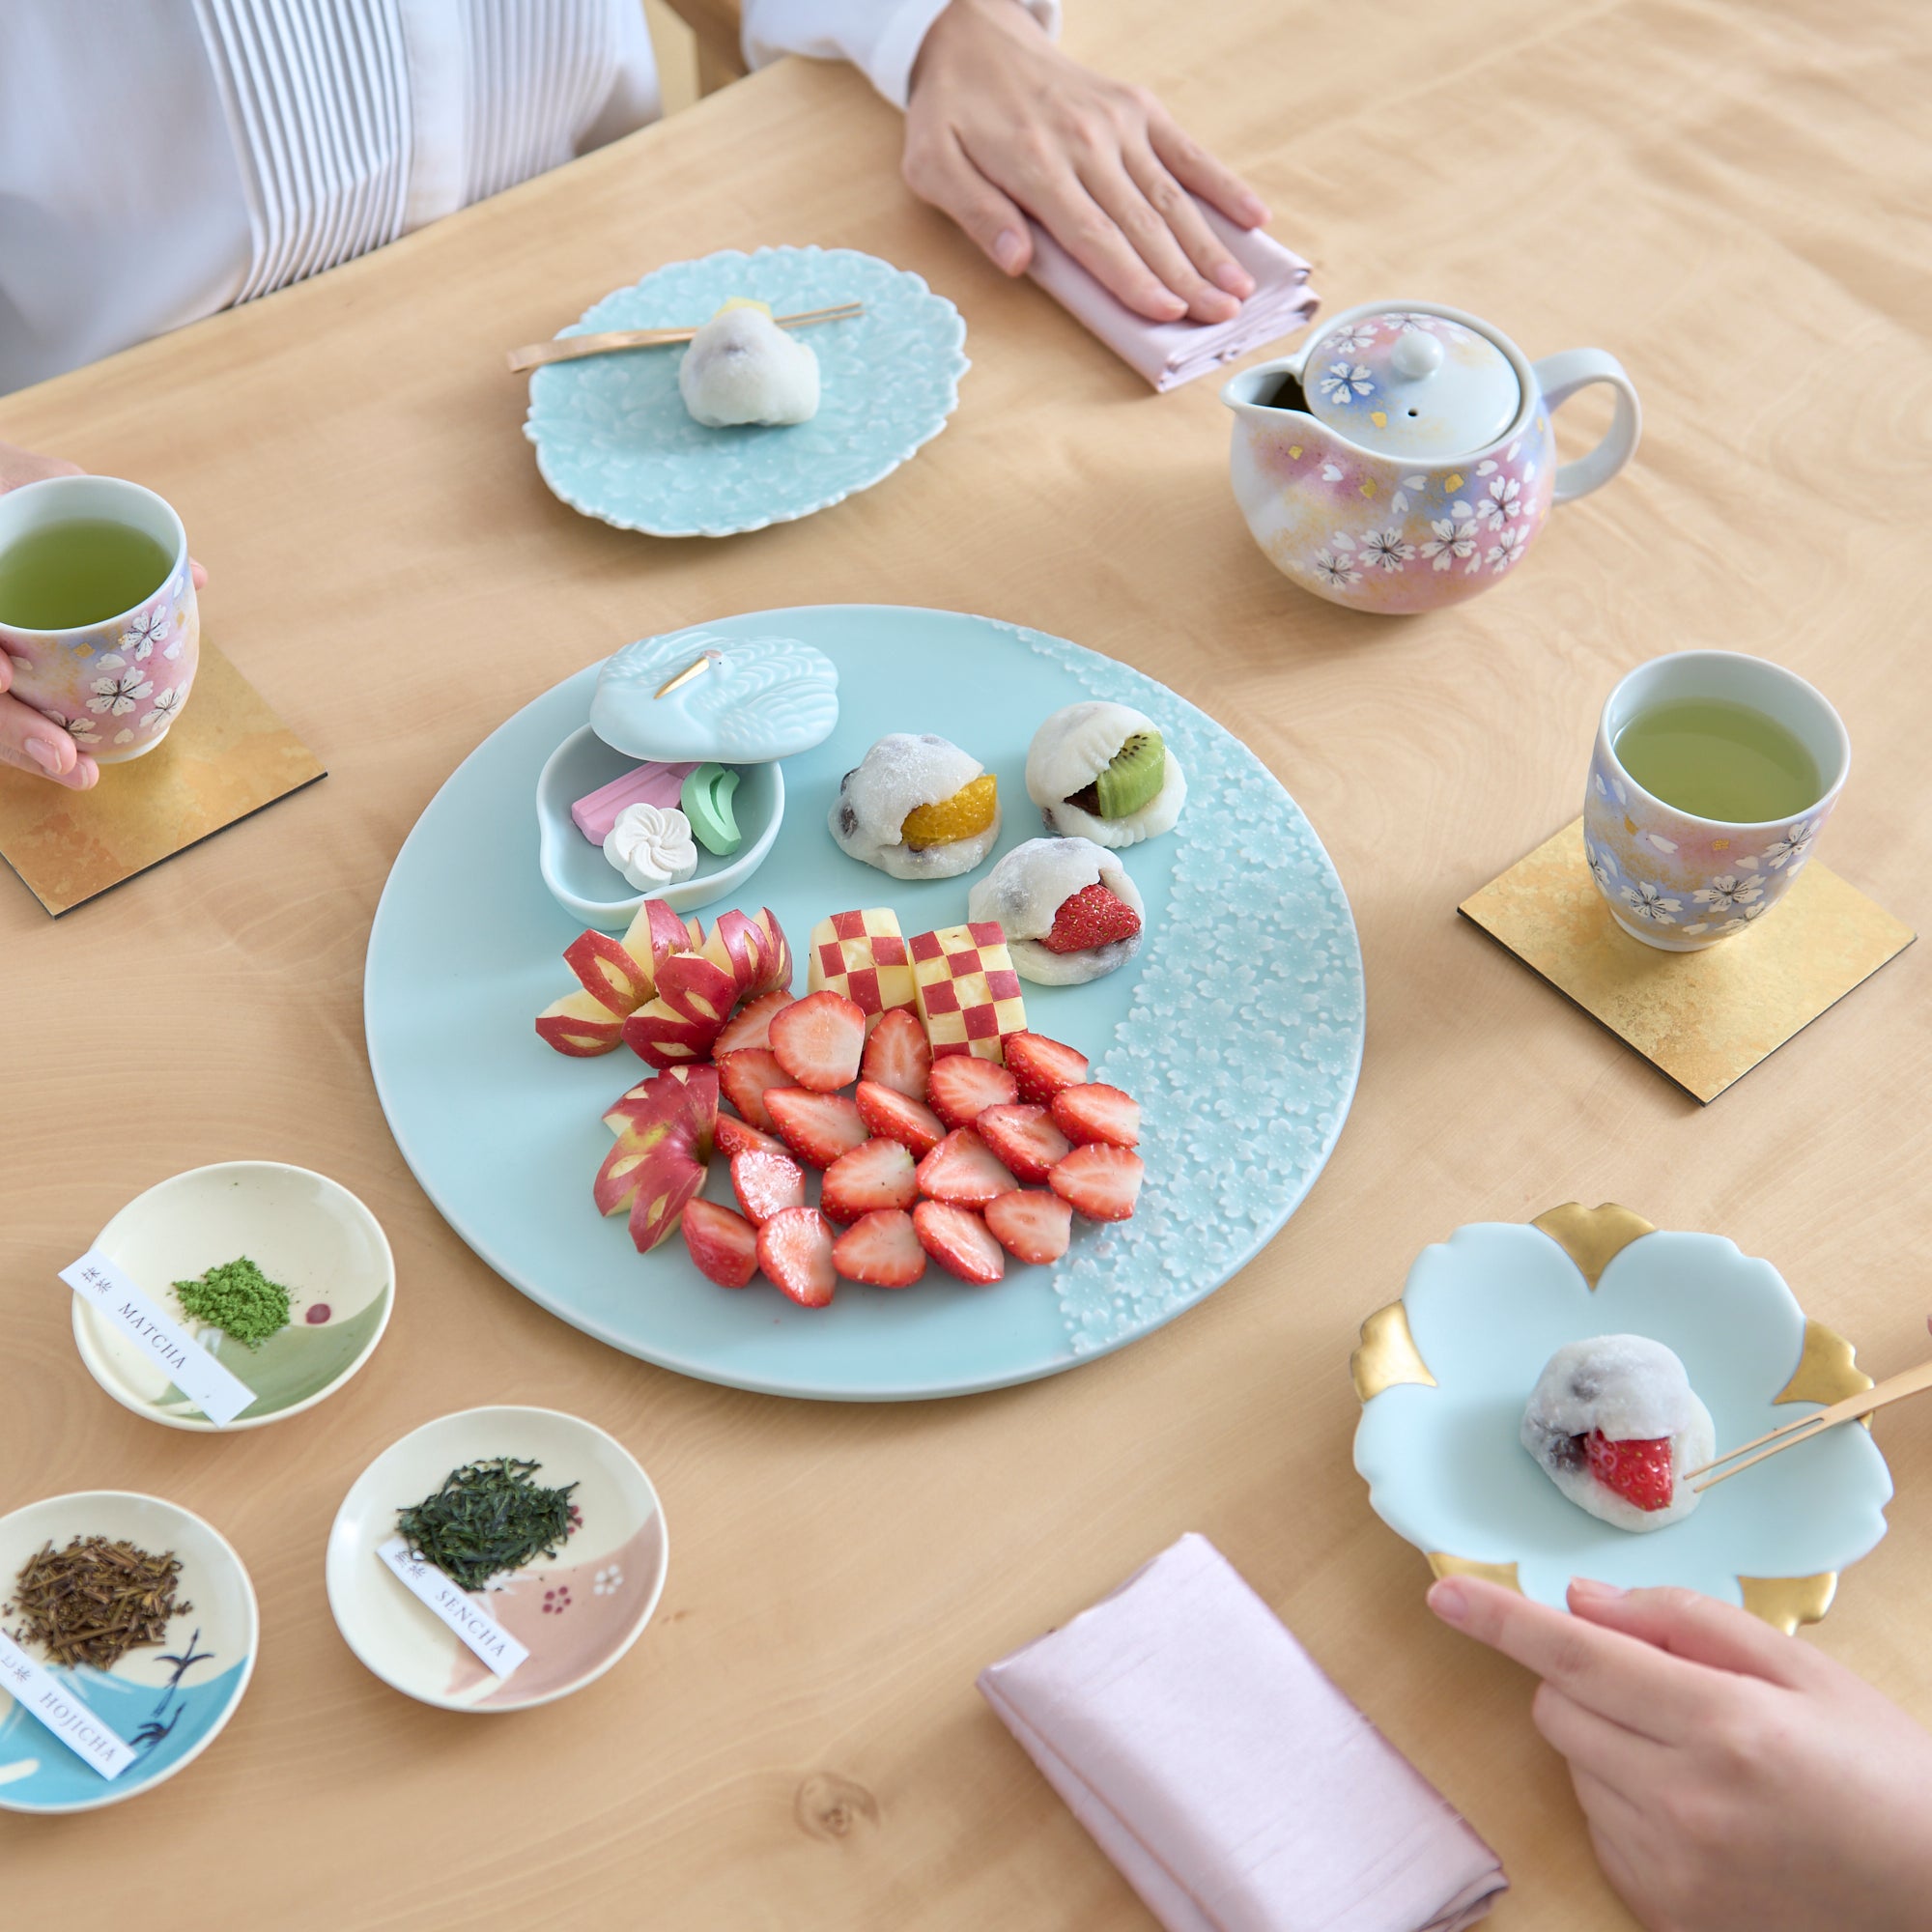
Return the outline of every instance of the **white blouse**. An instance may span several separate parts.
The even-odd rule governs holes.
[[[327,269],[643,126],[661,112],[657,77],[640,0],[0,0],[0,394]],[[745,47],[753,65],[792,52],[854,61],[887,99],[903,107],[919,44],[947,0],[745,0]],[[1058,0],[1023,0],[1050,30],[1058,26]]]

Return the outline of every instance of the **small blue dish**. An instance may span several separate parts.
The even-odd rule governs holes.
[[[785,783],[778,762],[734,767],[741,776],[731,809],[743,840],[736,852],[719,857],[699,844],[697,869],[691,878],[651,893],[637,892],[577,826],[571,814],[572,804],[634,769],[638,762],[609,746],[586,724],[564,740],[544,763],[536,788],[540,869],[545,885],[561,907],[592,927],[616,932],[627,926],[647,896],[663,899],[679,913],[688,913],[738,893],[763,862],[778,836],[783,817]]]
[[[625,352],[543,366],[532,373],[526,429],[547,486],[572,508],[616,526],[667,537],[730,535],[806,517],[879,482],[940,432],[958,401],[966,327],[957,309],[916,275],[858,251],[811,246],[729,250],[667,266],[605,298],[560,334],[702,325],[733,295],[762,300],[778,315],[806,312],[854,298],[865,303],[863,316],[800,330],[820,362],[822,402],[813,419],[798,425],[705,428],[690,417],[678,391],[681,346]]]
[[[1568,1502],[1517,1439],[1522,1408],[1546,1362],[1564,1344],[1617,1332],[1647,1336],[1672,1349],[1712,1415],[1719,1450],[1737,1447],[1808,1411],[1872,1386],[1847,1342],[1804,1314],[1776,1269],[1718,1235],[1659,1231],[1626,1208],[1564,1206],[1528,1224],[1467,1225],[1416,1258],[1401,1298],[1368,1319],[1351,1366],[1363,1408],[1353,1453],[1377,1514],[1426,1555],[1435,1573],[1484,1576],[1561,1609],[1573,1577],[1632,1588],[1674,1584],[1740,1605],[1788,1631],[1827,1613],[1840,1573],[1882,1540],[1893,1485],[1867,1429],[1840,1426],[1707,1491],[1693,1513],[1658,1530],[1632,1535]]]

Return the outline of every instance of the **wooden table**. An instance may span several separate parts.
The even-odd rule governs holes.
[[[1883,1375],[1921,1356],[1932,1009],[1911,953],[1704,1111],[1454,918],[1456,902],[1574,813],[1601,696],[1634,662],[1687,642],[1766,651],[1823,685],[1859,748],[1828,858],[1906,919],[1926,921],[1924,554],[1932,372],[1923,335],[1923,34],[1910,0],[1863,7],[1857,37],[1827,5],[1599,4],[1497,16],[1418,7],[1374,28],[1332,7],[1088,0],[1068,41],[1149,82],[1264,190],[1330,301],[1427,295],[1492,316],[1533,354],[1602,342],[1624,357],[1647,402],[1645,447],[1625,480],[1558,518],[1520,580],[1441,617],[1385,622],[1331,610],[1290,587],[1254,550],[1231,503],[1212,384],[1156,399],[1028,285],[1007,285],[896,181],[898,122],[849,71],[790,62],[640,135],[319,280],[0,404],[0,436],[150,482],[178,503],[211,573],[207,624],[332,767],[328,781],[55,925],[11,883],[0,894],[8,1029],[1,1224],[14,1398],[0,1417],[0,1507],[83,1486],[147,1486],[210,1516],[250,1563],[266,1615],[260,1670],[228,1733],[188,1775],[129,1807],[70,1820],[0,1819],[0,1894],[8,1923],[115,1927],[135,1885],[173,1894],[151,1923],[306,1927],[1121,1927],[1147,1922],[1129,1892],[975,1695],[978,1667],[1084,1605],[1184,1529],[1213,1537],[1346,1689],[1499,1848],[1516,1884],[1493,1923],[1581,1932],[1629,1923],[1595,1869],[1562,1768],[1529,1728],[1527,1681],[1429,1618],[1422,1560],[1373,1518],[1350,1465],[1350,1346],[1422,1246],[1470,1219],[1520,1219],[1571,1197],[1740,1236]],[[1367,959],[1371,1037],[1355,1112],[1328,1173],[1267,1255],[1199,1309],[1131,1350],[1041,1385],[894,1408],[785,1403],[687,1381],[609,1351],[541,1312],[472,1258],[416,1189],[386,1133],[365,1065],[358,1000],[368,920],[398,844],[448,771],[515,707],[631,637],[742,609],[850,598],[979,610],[1085,640],[1162,679],[1242,733],[1311,813],[1350,891]],[[663,260],[775,241],[856,244],[920,271],[965,310],[974,367],[948,433],[882,486],[824,516],[724,543],[654,542],[576,518],[538,481],[501,356]],[[630,1442],[665,1493],[676,1554],[654,1628],[596,1693],[498,1723],[419,1709],[368,1676],[336,1636],[322,1589],[324,1537],[347,1483],[391,1438],[440,1411],[498,1398],[581,1411]],[[243,1155],[311,1164],[361,1193],[395,1241],[401,1292],[390,1335],[365,1375],[309,1418],[236,1441],[172,1435],[116,1408],[83,1373],[54,1275],[130,1195],[183,1167]],[[1853,1574],[1816,1640],[1930,1719],[1932,1406],[1880,1420],[1901,1495],[1889,1541]]]

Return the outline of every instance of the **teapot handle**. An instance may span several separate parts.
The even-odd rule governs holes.
[[[1610,384],[1617,394],[1612,425],[1598,445],[1585,456],[1560,466],[1555,474],[1552,502],[1561,503],[1585,496],[1610,480],[1631,460],[1640,437],[1641,417],[1637,395],[1621,364],[1611,355],[1597,349],[1578,349],[1548,356],[1532,364],[1547,409],[1552,413],[1578,389],[1599,382]]]

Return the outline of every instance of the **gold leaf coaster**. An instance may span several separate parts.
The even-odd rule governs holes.
[[[1772,917],[1700,952],[1667,952],[1645,946],[1616,926],[1584,864],[1580,817],[1463,903],[1459,911],[1699,1100],[1708,1103],[1913,942],[1916,933],[1814,859],[1807,865]]]
[[[103,769],[95,788],[77,793],[11,768],[0,766],[0,853],[49,913],[56,917],[325,776],[325,768],[239,670],[204,635],[193,693],[166,739],[145,757]]]

